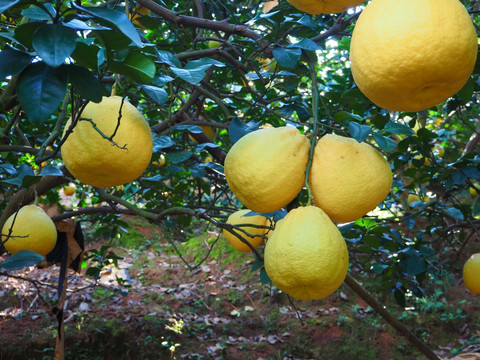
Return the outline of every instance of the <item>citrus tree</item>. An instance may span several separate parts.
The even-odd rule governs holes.
[[[244,251],[251,251],[262,282],[270,283],[264,264],[262,241],[248,242],[256,236],[266,241],[278,222],[294,209],[312,205],[322,195],[315,195],[316,180],[309,181],[315,144],[327,134],[354,139],[388,161],[388,168],[379,160],[366,161],[366,171],[384,185],[367,190],[353,186],[365,170],[354,160],[338,171],[343,181],[329,180],[346,203],[342,209],[336,199],[330,206],[341,215],[331,216],[340,232],[348,247],[350,271],[337,282],[349,285],[430,358],[436,358],[432,351],[392,316],[371,294],[384,299],[392,294],[401,307],[426,294],[426,283],[445,267],[460,275],[465,260],[478,249],[480,158],[478,152],[480,133],[478,94],[477,39],[473,24],[478,24],[478,1],[442,0],[436,8],[455,17],[450,23],[441,16],[429,18],[430,26],[407,27],[411,19],[421,21],[435,1],[404,1],[404,9],[391,0],[377,1],[379,9],[355,0],[338,9],[316,9],[297,1],[285,2],[153,1],[53,1],[17,0],[0,2],[0,199],[2,243],[8,251],[18,210],[31,203],[59,206],[60,213],[51,220],[86,219],[109,227],[96,227],[110,236],[122,231],[120,216],[129,213],[170,229],[183,229],[203,221],[225,231],[227,239]],[[237,152],[231,167],[239,166],[234,175],[225,177],[229,150],[241,139],[260,129],[287,127],[296,128],[304,150],[289,150],[273,137],[261,151]],[[0,264],[5,270],[38,263],[44,256],[20,251]],[[227,218],[244,207],[252,209],[243,218],[250,226],[247,231]],[[265,189],[286,174],[274,193],[261,200],[267,206],[253,207]],[[61,194],[76,192],[78,201],[69,208],[61,201]],[[354,278],[365,276],[378,280],[367,291]],[[271,157],[259,167],[249,168],[267,152]],[[324,227],[308,234],[316,239],[324,234]],[[359,214],[343,217],[353,207],[363,209]],[[325,170],[340,163],[329,156]],[[354,206],[348,201],[360,194]],[[405,69],[414,69],[407,76],[401,71]],[[105,106],[109,100],[118,105]]]

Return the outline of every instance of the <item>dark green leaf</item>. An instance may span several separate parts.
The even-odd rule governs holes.
[[[174,164],[178,164],[183,162],[187,160],[193,155],[192,153],[188,151],[179,150],[177,151],[173,151],[168,153],[168,159]]]
[[[21,1],[22,0],[0,0],[0,13],[2,13],[4,12],[11,7],[12,7]]]
[[[56,11],[52,4],[44,2],[43,6],[34,5],[26,9],[21,12],[21,15],[27,18],[34,20],[50,20],[54,19],[56,15]]]
[[[271,281],[264,267],[263,266],[260,270],[260,280],[262,284],[267,285],[265,284],[270,284]]]
[[[203,67],[195,69],[184,69],[173,67],[171,67],[171,69],[175,75],[188,82],[195,85],[200,83],[203,79],[205,76],[206,71]]]
[[[229,126],[229,131],[228,129],[230,141],[233,144],[239,140],[242,137],[250,132],[258,130],[259,128],[260,121],[258,122],[251,121],[247,123],[242,122],[239,118],[233,118]]]
[[[142,42],[134,26],[123,11],[119,11],[105,8],[97,7],[84,7],[76,5],[73,1],[72,5],[88,14],[93,16],[99,20],[105,22],[109,25],[117,29],[121,32],[127,37],[138,47],[143,47]]]
[[[99,51],[98,47],[93,45],[89,45],[79,40],[76,47],[74,51],[71,55],[77,65],[84,66],[88,68],[97,69],[97,55]]]
[[[350,120],[363,121],[363,118],[360,116],[343,110],[338,112],[334,115],[334,120],[337,122],[341,122],[346,120]]]
[[[384,131],[389,133],[392,134],[396,134],[411,135],[415,134],[415,131],[408,126],[400,123],[399,123],[390,122],[385,125],[384,130]]]
[[[26,175],[22,180],[22,187],[26,189],[40,181],[42,177],[38,175],[33,175],[35,176]]]
[[[190,61],[185,65],[185,69],[202,69],[206,70],[212,66],[221,67],[225,67],[225,64],[216,60],[209,58],[202,58],[202,59]]]
[[[396,142],[388,137],[383,136],[380,134],[375,132],[373,135],[374,138],[379,147],[387,153],[389,153],[393,151],[396,147],[397,146]]]
[[[27,22],[29,23],[22,24],[17,27],[14,32],[15,34],[15,39],[27,48],[32,48],[33,35],[37,28],[43,25],[45,23],[39,22]]]
[[[359,142],[359,143],[364,141],[368,136],[369,135],[372,128],[370,127],[371,126],[358,124],[357,122],[351,121],[348,125],[348,129],[351,136]]]
[[[142,88],[149,97],[153,100],[159,105],[163,105],[167,100],[168,99],[168,95],[166,91],[162,88],[157,87],[155,86],[147,85],[143,85]]]
[[[263,267],[264,266],[264,262],[259,260],[259,259],[256,258],[254,262],[253,262],[251,267],[251,271],[254,272]]]
[[[273,54],[275,58],[280,66],[285,67],[291,69],[295,68],[296,65],[300,59],[302,51],[300,48],[290,48],[286,49],[278,47],[273,49]]]
[[[317,29],[318,27],[318,25],[313,21],[309,15],[305,15],[296,22],[299,24],[310,28],[313,30]]]
[[[58,168],[54,166],[48,165],[44,167],[40,174],[42,176],[64,176],[63,172]]]
[[[463,87],[457,94],[464,103],[468,103],[472,98],[474,90],[474,81],[471,79],[469,79],[465,85]]]
[[[42,62],[36,62],[26,67],[24,71],[20,74],[17,84],[18,99],[28,118],[33,122],[41,122],[49,118],[49,116],[55,112],[62,101],[65,94],[68,82],[68,71],[65,67],[53,68],[48,66]]]
[[[300,41],[296,43],[289,45],[288,48],[300,48],[300,49],[313,51],[322,50],[321,46],[320,46],[315,42],[307,38],[305,38]]]
[[[68,64],[68,68],[70,81],[75,90],[85,99],[98,103],[102,100],[102,88],[100,83],[97,77],[90,71],[85,67],[72,64]]]
[[[161,63],[164,63],[173,67],[179,68],[183,67],[179,59],[173,54],[167,51],[163,50],[157,50],[157,54],[158,58]]]
[[[138,52],[130,52],[127,56],[124,61],[120,62],[113,61],[110,65],[112,71],[131,77],[135,81],[139,83],[146,84],[151,82],[155,74],[156,69],[155,64],[150,58],[143,54]]]
[[[0,268],[8,270],[18,270],[26,267],[35,265],[44,260],[43,256],[32,251],[26,250],[22,250],[11,256],[1,263],[0,264]]]
[[[75,48],[77,36],[74,30],[66,27],[60,24],[45,24],[36,30],[33,35],[33,40],[32,44],[35,50],[45,63],[53,67],[57,67],[64,63],[67,58],[71,55]]]
[[[107,27],[97,26],[91,26],[84,22],[80,20],[76,19],[71,20],[62,24],[66,27],[67,27],[71,28],[75,30],[89,31],[102,30],[109,30],[111,29]]]
[[[398,305],[402,307],[403,309],[406,305],[406,302],[405,295],[404,291],[403,291],[399,289],[396,289],[392,292],[394,293],[394,297]]]
[[[376,274],[380,274],[389,267],[388,265],[377,263],[373,263],[372,265],[372,269]]]
[[[464,219],[464,216],[460,209],[454,208],[449,208],[445,210],[446,213],[452,217],[457,219],[462,220]]]
[[[29,54],[9,48],[7,48],[0,52],[0,81],[1,81],[10,75],[15,75],[25,68],[30,62],[32,58]]]
[[[171,147],[176,144],[175,143],[169,136],[162,136],[158,137],[154,137],[153,140],[153,152],[155,153],[163,149]]]

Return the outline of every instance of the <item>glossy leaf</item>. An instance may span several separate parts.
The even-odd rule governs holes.
[[[43,256],[32,251],[26,250],[22,250],[11,256],[1,263],[0,264],[0,268],[7,270],[18,270],[26,267],[35,265],[44,260]]]
[[[90,71],[84,67],[72,64],[68,64],[68,69],[70,81],[75,90],[85,99],[98,103],[102,100],[102,88],[100,83],[97,77]]]
[[[17,84],[18,99],[28,118],[33,122],[41,122],[47,119],[55,112],[62,101],[66,91],[68,80],[68,71],[63,67],[53,68],[42,62],[37,62],[28,66],[20,75]]]
[[[291,69],[295,68],[296,65],[300,59],[302,51],[300,48],[290,48],[286,49],[278,47],[273,49],[273,54],[279,65]]]
[[[113,61],[110,65],[110,69],[116,72],[127,76],[131,78],[135,81],[139,83],[146,84],[151,82],[155,74],[156,69],[155,64],[149,57],[138,52],[130,52],[127,56],[124,61],[120,62]]]
[[[358,124],[357,122],[351,121],[348,126],[348,129],[351,136],[359,142],[363,142],[368,136],[369,135],[372,128],[370,127],[371,126]]]
[[[154,86],[148,85],[143,85],[142,88],[145,93],[154,101],[159,105],[163,105],[167,100],[168,99],[168,95],[166,91],[162,88]]]
[[[231,143],[233,144],[239,140],[243,136],[251,132],[259,129],[260,121],[258,122],[251,121],[247,123],[242,122],[239,118],[233,118],[229,126],[229,131],[228,131]]]
[[[45,63],[53,67],[57,67],[64,63],[67,58],[71,55],[75,48],[77,36],[75,31],[60,24],[45,24],[37,29],[34,34],[32,44],[35,50]]]
[[[56,11],[52,4],[46,2],[41,5],[34,5],[26,9],[21,12],[22,16],[34,20],[49,20],[51,21],[56,15]]]
[[[4,79],[10,75],[15,75],[27,66],[30,62],[32,58],[29,54],[11,48],[7,48],[0,52],[0,81]]]
[[[74,6],[88,14],[93,16],[99,20],[107,23],[121,32],[127,37],[138,47],[143,47],[142,42],[134,26],[123,11],[109,9],[105,8],[97,7],[84,7],[76,5],[75,6],[75,2],[71,2]]]
[[[2,13],[9,9],[11,7],[12,7],[21,1],[22,0],[0,0],[0,13]]]

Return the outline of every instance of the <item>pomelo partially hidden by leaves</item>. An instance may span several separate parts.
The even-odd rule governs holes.
[[[476,253],[471,256],[465,263],[463,269],[463,278],[465,286],[472,294],[480,294],[480,253]]]
[[[10,216],[6,221],[2,229],[2,242],[7,239],[8,233],[10,236],[4,245],[11,255],[23,250],[29,250],[44,256],[54,249],[57,239],[57,233],[55,225],[51,219],[41,207],[34,205],[28,205],[21,208],[17,213]]]
[[[307,13],[316,15],[321,14],[327,14],[343,12],[344,11],[351,7],[357,6],[363,2],[363,0],[287,0],[291,5],[299,10]]]
[[[244,252],[249,252],[253,250],[239,238],[237,234],[250,243],[253,248],[257,248],[264,240],[263,236],[267,230],[266,228],[259,228],[250,225],[256,225],[267,226],[267,218],[261,215],[244,216],[252,211],[248,209],[243,209],[235,212],[230,215],[227,220],[227,224],[235,225],[242,228],[242,230],[246,231],[249,235],[237,229],[229,230],[223,228],[223,235],[227,240],[237,251]]]
[[[343,223],[357,220],[372,210],[383,201],[390,191],[393,179],[390,167],[386,159],[375,149],[367,143],[359,143],[354,139],[331,134],[322,137],[316,144],[309,180],[315,205],[319,207],[328,214],[332,221]]]
[[[225,176],[231,190],[246,207],[256,212],[265,213],[273,212],[289,204],[298,194],[304,186],[305,172],[308,162],[310,146],[309,140],[294,127],[284,126],[284,127],[260,129],[247,134],[235,143],[227,154],[224,164]]]
[[[343,282],[346,276],[349,264],[349,257],[345,240],[338,229],[322,209],[314,206],[306,206],[291,210],[281,221],[277,222],[276,227],[270,236],[266,244],[264,256],[266,272],[275,286],[284,292],[298,299],[308,300],[315,299],[321,299],[333,293]]]
[[[64,163],[73,176],[83,183],[97,187],[108,187],[122,185],[134,180],[140,176],[149,164],[152,156],[153,140],[150,128],[146,120],[140,112],[129,102],[117,96],[104,97],[100,103],[88,103],[82,113],[79,121],[61,148],[61,152]],[[71,123],[71,118],[65,126],[64,136]],[[114,136],[111,140],[107,138]],[[121,108],[121,118],[119,115]]]

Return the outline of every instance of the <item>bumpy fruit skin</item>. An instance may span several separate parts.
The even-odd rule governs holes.
[[[299,10],[307,13],[316,15],[321,14],[327,14],[343,12],[349,8],[360,4],[365,0],[287,0],[291,5]]]
[[[471,256],[465,263],[463,269],[463,278],[465,286],[472,294],[480,294],[480,253],[476,253]]]
[[[397,111],[418,111],[432,107],[452,96],[464,86],[473,71],[476,60],[478,49],[476,32],[471,19],[464,6],[457,0],[376,0],[369,3],[359,17],[354,28],[351,41],[350,54],[352,75],[359,89],[375,104],[385,109]]]
[[[138,178],[146,168],[151,160],[153,145],[153,139],[149,125],[141,113],[128,101],[124,100],[120,125],[113,139],[118,146],[113,145],[109,140],[105,139],[97,132],[89,121],[80,120],[61,148],[62,157],[66,167],[75,178],[86,184],[97,187],[107,187],[123,185]],[[100,103],[89,102],[81,114],[81,118],[90,118],[106,136],[111,136],[114,132],[117,125],[122,98],[117,96],[104,97]],[[64,136],[71,123],[71,118],[65,126]]]
[[[21,208],[16,215],[14,214],[9,217],[2,228],[2,241],[5,241],[13,222],[13,227],[11,236],[4,244],[6,250],[13,254],[23,250],[29,250],[45,256],[54,249],[57,239],[57,233],[56,228],[53,222],[43,209],[35,205],[28,205]]]
[[[371,146],[365,143],[360,143],[353,139],[331,134],[327,134],[320,139],[315,147],[309,181],[315,205],[324,210],[333,221],[343,223],[357,220],[375,208],[379,203],[383,201],[390,191],[393,179],[392,173],[389,164],[381,154]]]
[[[249,236],[242,232],[234,229],[233,231],[247,240],[255,249],[262,243],[264,239],[261,235],[264,235],[267,229],[265,228],[258,228],[250,226],[242,226],[242,224],[265,225],[267,224],[267,218],[261,215],[245,216],[248,213],[252,211],[248,209],[244,209],[232,213],[227,220],[228,224],[239,226],[248,233],[252,235],[258,235],[256,236]],[[224,228],[223,234],[229,243],[238,251],[247,253],[253,250],[250,247],[241,241],[236,235],[225,229]]]
[[[346,243],[338,229],[324,212],[320,208],[313,206],[294,208],[277,224],[266,245],[264,255],[265,269],[269,277],[275,286],[284,292],[298,299],[308,300],[315,299],[321,299],[333,293],[343,282],[346,276],[349,264],[349,258]]]
[[[303,187],[305,179],[305,172],[308,162],[310,144],[307,138],[299,132],[296,128],[286,126],[277,128],[265,128],[247,134],[235,143],[227,154],[224,164],[225,176],[231,190],[246,207],[257,212],[266,213],[275,211],[287,205],[296,197]]]

